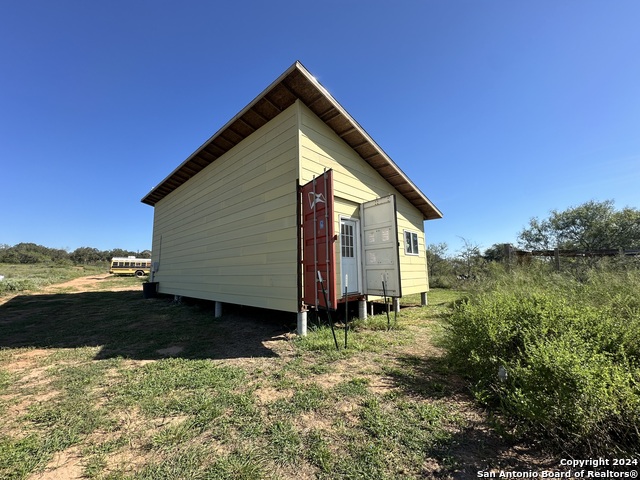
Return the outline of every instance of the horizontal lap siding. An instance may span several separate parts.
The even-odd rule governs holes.
[[[245,305],[289,311],[297,311],[297,274],[296,190],[298,143],[296,108],[290,107],[155,205],[153,259],[161,263],[155,279],[160,283],[160,292]]]
[[[312,180],[313,176],[321,174],[325,168],[334,170],[335,218],[337,232],[339,232],[339,215],[359,217],[356,206],[361,203],[392,194],[396,194],[398,215],[398,236],[400,243],[400,256],[402,291],[404,295],[428,291],[428,284],[422,214],[401,195],[374,169],[368,164],[321,120],[304,105],[299,104],[300,113],[300,131],[301,179],[302,184]],[[404,237],[404,229],[417,232],[419,240],[419,256],[410,256],[405,254]],[[336,246],[337,269],[340,270],[340,252],[338,242]],[[337,280],[341,292],[339,270]]]

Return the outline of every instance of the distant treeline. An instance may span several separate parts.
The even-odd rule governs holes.
[[[71,252],[61,249],[50,248],[32,243],[20,243],[13,246],[5,245],[0,245],[0,263],[21,264],[53,263],[64,264],[76,264],[93,265],[111,261],[111,257],[130,256],[136,256],[140,258],[151,258],[151,253],[148,249],[140,252],[121,249],[106,250],[102,251],[91,247],[80,247]]]

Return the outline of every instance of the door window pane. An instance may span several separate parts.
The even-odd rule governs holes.
[[[343,258],[354,258],[354,228],[352,224],[346,224],[344,222],[341,226],[341,250]]]

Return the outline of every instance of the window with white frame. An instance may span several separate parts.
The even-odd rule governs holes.
[[[419,233],[405,230],[404,232],[405,238],[405,255],[419,255],[418,242],[418,234]]]

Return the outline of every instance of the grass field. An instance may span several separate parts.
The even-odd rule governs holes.
[[[10,264],[0,263],[0,273],[4,278],[0,283],[0,296],[24,291],[37,290],[53,284],[57,284],[77,278],[93,274],[106,273],[109,267],[87,266],[79,266],[52,264]]]
[[[142,299],[140,284],[128,278],[108,277],[84,292],[33,293],[14,297],[0,306],[0,478],[190,479],[332,478],[470,478],[478,470],[537,465],[548,460],[520,446],[509,445],[493,431],[490,419],[475,407],[465,384],[449,370],[436,340],[443,327],[439,317],[461,293],[451,291],[431,291],[429,307],[403,307],[394,329],[386,331],[386,315],[354,322],[347,349],[336,350],[328,327],[312,328],[306,339],[292,335],[292,319],[274,312],[227,307],[223,318],[214,319],[211,304],[176,304],[167,298]],[[341,345],[344,331],[340,325],[337,331]]]

